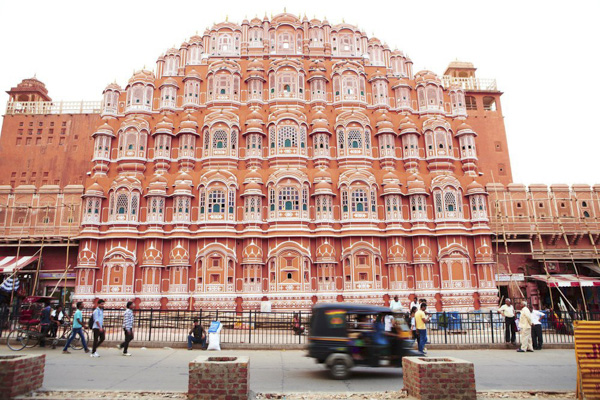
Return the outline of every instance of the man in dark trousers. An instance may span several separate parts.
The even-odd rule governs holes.
[[[50,301],[48,300],[44,300],[44,307],[41,312],[40,317],[41,334],[40,343],[40,347],[45,347],[46,342],[46,338],[51,330],[51,322],[52,324]]]
[[[498,309],[498,313],[499,313],[505,317],[505,339],[507,343],[509,342],[516,345],[516,330],[515,321],[516,319],[514,307],[511,304],[511,300],[507,298],[504,305]]]
[[[192,350],[193,343],[201,343],[203,351],[206,347],[206,331],[199,322],[198,318],[194,318],[193,322],[194,324],[188,335],[188,350]]]
[[[134,301],[128,301],[126,306],[126,310],[123,317],[123,328],[125,336],[125,341],[117,346],[118,349],[123,349],[123,356],[132,356],[128,351],[129,343],[134,338],[133,332],[134,316],[133,311]]]
[[[102,344],[105,339],[105,334],[103,322],[103,318],[104,300],[100,299],[97,303],[97,306],[93,313],[93,323],[92,327],[93,333],[93,347],[91,357],[100,357],[97,351],[98,347]]]

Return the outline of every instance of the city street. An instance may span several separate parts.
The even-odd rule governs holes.
[[[45,350],[47,357],[43,390],[106,390],[187,391],[188,362],[197,356],[208,354],[199,350],[189,351],[182,349],[131,349],[132,357],[123,357],[116,348],[100,348],[100,358],[92,358],[80,351],[64,356],[60,350]],[[323,366],[304,356],[304,351],[272,351],[226,350],[219,355],[250,355],[251,391],[257,393],[332,392],[367,392],[400,390],[403,386],[401,370],[389,368],[355,368],[351,380],[339,381],[331,380]],[[498,390],[526,390],[571,391],[576,389],[576,368],[573,350],[547,350],[524,354],[509,350],[431,350],[429,356],[451,356],[475,362],[477,391]],[[22,351],[26,353],[39,354],[43,350],[36,348]],[[2,348],[0,354],[16,354]]]

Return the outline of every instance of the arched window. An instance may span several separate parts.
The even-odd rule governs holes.
[[[278,53],[290,54],[295,52],[294,46],[293,33],[289,32],[280,32],[277,37],[277,47]]]
[[[226,209],[225,208],[225,191],[217,189],[209,192],[208,197],[208,213],[224,213]]]
[[[116,208],[117,214],[122,215],[123,215],[127,214],[128,210],[128,196],[125,194],[120,194],[118,195],[117,196],[117,203]]]
[[[201,64],[201,57],[203,52],[203,48],[201,44],[197,43],[193,43],[188,49],[188,54],[187,52],[188,57],[187,62],[188,65],[197,65]]]
[[[462,218],[462,203],[460,195],[460,192],[455,189],[450,187],[447,187],[442,190],[438,189],[434,191],[434,199],[436,215],[436,219],[442,220],[446,219],[457,219]]]
[[[263,47],[263,29],[261,28],[252,28],[249,32],[249,47],[254,48],[259,48]]]
[[[411,221],[423,221],[427,219],[426,204],[425,195],[413,195],[410,200],[411,206]]]
[[[233,39],[231,35],[223,33],[219,35],[218,42],[218,52],[222,54],[228,54],[233,52]]]

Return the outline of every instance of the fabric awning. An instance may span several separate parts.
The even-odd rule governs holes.
[[[8,292],[15,291],[19,289],[20,283],[19,279],[15,277],[14,279],[11,277],[9,277],[4,280],[0,286],[0,290],[2,290]]]
[[[600,286],[600,277],[577,276],[570,274],[555,274],[550,276],[544,275],[533,275],[529,277],[541,281],[546,282],[549,287],[573,287],[582,286],[587,287],[596,286]]]
[[[26,256],[18,257],[18,261],[16,256],[8,256],[6,257],[0,257],[0,273],[10,274],[34,262],[38,259],[38,256]]]

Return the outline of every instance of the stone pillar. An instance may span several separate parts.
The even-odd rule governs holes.
[[[247,400],[249,393],[249,357],[243,356],[230,357],[214,356],[200,356],[189,363],[188,399],[241,400]]]
[[[463,360],[451,357],[436,358],[418,357],[405,357],[402,359],[404,387],[407,391],[409,395],[424,400],[430,400],[443,398],[449,400],[476,400],[476,389],[473,363]]]
[[[0,355],[0,399],[11,399],[17,396],[28,393],[41,387],[43,382],[45,363],[45,354],[40,355]]]

